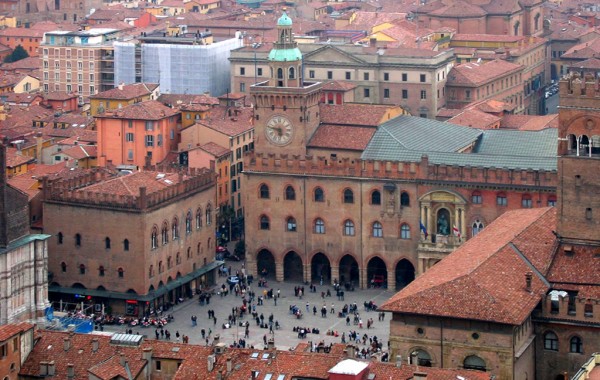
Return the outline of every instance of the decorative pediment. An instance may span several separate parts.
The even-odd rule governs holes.
[[[345,51],[334,45],[326,45],[322,47],[309,53],[304,54],[304,62],[313,64],[321,62],[328,63],[328,64],[335,63],[357,64],[364,65],[368,63]]]

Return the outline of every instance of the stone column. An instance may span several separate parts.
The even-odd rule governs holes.
[[[419,274],[419,275],[424,273],[424,261],[427,260],[420,257],[419,257],[417,261],[417,274]]]
[[[437,231],[432,230],[432,221],[431,208],[431,204],[429,203],[425,203],[426,211],[426,226],[429,236],[427,240],[432,243],[431,236],[433,236]]]
[[[283,262],[280,262],[276,261],[275,264],[276,279],[278,282],[282,282],[284,279],[284,267]]]
[[[304,277],[305,282],[311,283],[312,281],[311,264],[309,263],[310,264],[305,264],[303,265]]]
[[[368,287],[368,283],[369,279],[367,279],[367,268],[365,267],[361,267],[359,268],[360,278],[360,282],[359,286],[361,289],[365,289]]]
[[[460,225],[461,236],[464,242],[467,238],[467,227],[465,221],[465,209],[463,208],[461,208],[461,227]]]
[[[257,267],[257,263],[255,259],[256,258],[251,255],[247,255],[248,259],[247,258],[246,264],[247,274],[252,274],[257,280],[258,278]]]
[[[331,266],[331,284],[333,284],[334,279],[337,279],[338,283],[340,281],[339,270],[339,266]]]
[[[393,271],[388,270],[387,275],[387,289],[393,291],[395,291],[396,284],[395,281],[395,267]]]

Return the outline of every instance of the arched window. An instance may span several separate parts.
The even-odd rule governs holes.
[[[270,223],[269,219],[266,215],[262,215],[260,218],[260,229],[263,230],[269,230],[270,226]]]
[[[207,225],[211,225],[212,223],[212,212],[211,205],[208,205],[206,208],[206,223]]]
[[[295,200],[295,191],[293,187],[291,186],[287,186],[285,189],[285,199],[288,200]]]
[[[522,197],[522,207],[525,208],[532,208],[532,198],[530,194],[523,194]]]
[[[349,204],[354,203],[354,198],[353,193],[351,189],[345,189],[343,195],[343,203],[345,203]]]
[[[201,253],[201,243],[198,243],[197,248],[197,255],[200,255]]]
[[[159,275],[161,273],[163,273],[164,269],[164,265],[162,261],[159,261],[158,268]]]
[[[324,192],[322,188],[318,187],[314,189],[314,201],[317,202],[324,202]]]
[[[410,226],[408,225],[409,224],[403,223],[400,228],[400,235],[401,239],[410,239]]]
[[[58,244],[63,244],[63,236],[62,232],[59,232],[57,236],[58,242]]]
[[[264,199],[268,199],[270,196],[269,192],[269,188],[266,184],[262,184],[260,187],[260,198]]]
[[[123,268],[118,268],[117,273],[118,271],[118,277],[120,278],[124,278],[124,272]]]
[[[175,240],[179,238],[178,219],[176,218],[174,218],[172,224],[172,236],[173,240]]]
[[[417,362],[416,363],[412,362],[412,364],[414,364],[426,367],[430,367],[432,366],[431,359],[431,355],[426,351],[421,349],[417,349],[411,353],[411,356],[415,358]]]
[[[196,212],[196,229],[200,229],[202,226],[202,212],[201,208],[198,208]]]
[[[347,236],[354,236],[355,234],[355,230],[354,223],[350,220],[346,220],[344,223],[344,235]]]
[[[102,266],[101,265],[98,269],[99,273],[99,276],[104,277],[105,275],[105,268]]]
[[[187,252],[187,258],[188,260],[191,259],[192,255],[191,251],[191,247],[188,247]]]
[[[570,340],[570,352],[573,353],[583,353],[583,343],[581,338],[577,336],[573,336]]]
[[[190,234],[192,231],[192,215],[191,210],[189,210],[186,216],[185,227],[186,234]]]
[[[106,237],[105,240],[105,249],[110,249],[111,247],[111,241],[109,237]]]
[[[65,262],[61,262],[61,270],[64,274],[67,270],[67,266]]]
[[[483,223],[478,219],[474,221],[472,225],[472,237],[476,236],[484,227]]]
[[[501,192],[497,194],[497,205],[500,206],[507,206],[507,199],[506,194],[507,193]]]
[[[80,274],[84,275],[86,272],[86,266],[84,264],[80,264],[79,268]]]
[[[473,205],[474,204],[481,204],[482,202],[482,195],[480,191],[476,190],[477,191],[473,191],[471,196]]]
[[[383,229],[381,223],[376,221],[376,222],[373,223],[372,228],[372,236],[380,238],[383,237]]]
[[[129,241],[128,239],[124,239],[123,243],[123,247],[124,251],[129,251]]]
[[[156,249],[158,246],[158,228],[155,226],[154,226],[151,233],[151,249]]]
[[[558,339],[557,335],[553,332],[549,331],[544,336],[544,348],[545,350],[558,351]]]
[[[165,221],[163,224],[162,231],[161,229],[162,243],[163,245],[167,244],[169,240],[168,235],[168,223]]]
[[[290,67],[288,71],[289,73],[288,72],[289,76],[289,79],[294,79],[295,77],[295,71],[294,67]]]
[[[374,205],[381,205],[381,194],[378,190],[374,190],[371,194],[371,204]]]
[[[283,70],[282,68],[278,68],[277,71],[277,78],[279,79],[283,79]]]
[[[150,265],[148,273],[150,279],[151,278],[154,276],[154,270],[153,265]]]
[[[314,227],[314,232],[317,234],[324,234],[325,232],[325,225],[324,221],[320,218],[318,218],[315,220]]]
[[[400,197],[400,202],[401,206],[410,206],[410,197],[408,193],[404,191],[402,191]]]
[[[167,269],[171,269],[173,264],[172,259],[172,257],[170,256],[168,256],[167,261]]]
[[[466,357],[463,363],[463,368],[466,369],[471,369],[476,370],[485,371],[486,369],[485,361],[481,358],[475,355],[471,355]]]
[[[288,217],[286,221],[286,230],[290,232],[295,232],[297,229],[296,219],[293,217]]]
[[[181,263],[181,256],[180,252],[177,252],[176,257],[176,265],[182,264]]]
[[[81,234],[77,233],[75,236],[75,245],[78,247],[80,247],[82,243],[82,239]]]

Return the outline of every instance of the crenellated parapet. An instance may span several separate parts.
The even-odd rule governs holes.
[[[598,108],[600,97],[600,78],[596,78],[591,74],[587,74],[583,77],[578,73],[574,72],[562,78],[559,83],[559,97],[560,107],[577,107]]]
[[[480,184],[546,187],[553,190],[557,185],[557,172],[553,171],[479,167],[433,164],[429,162],[428,156],[424,155],[419,162],[378,161],[347,158],[333,159],[321,156],[305,156],[253,153],[246,156],[245,172],[272,172],[301,175],[346,177],[353,178],[366,178],[378,180],[417,181],[463,182],[471,183],[475,186]]]
[[[184,171],[167,170],[159,172],[150,171],[157,181],[160,175],[177,173],[177,180],[169,180],[169,185],[156,191],[148,192],[146,186],[140,186],[138,195],[126,194],[116,194],[108,191],[104,191],[93,185],[101,184],[102,182],[119,180],[117,173],[111,173],[94,169],[76,175],[69,178],[51,181],[45,176],[43,180],[43,187],[44,201],[75,204],[96,208],[107,208],[137,211],[143,211],[158,207],[178,199],[189,196],[202,191],[214,189],[216,178],[215,173],[207,169],[190,168]],[[127,176],[134,176],[140,173],[134,173]]]

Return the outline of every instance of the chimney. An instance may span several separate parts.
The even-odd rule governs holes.
[[[409,361],[411,365],[418,365],[418,356],[416,352],[412,352],[410,356],[410,361]]]
[[[48,362],[42,361],[40,363],[40,368],[39,375],[42,376],[42,377],[47,375],[48,373]]]
[[[63,340],[63,345],[64,351],[68,351],[70,348],[71,342],[69,337],[64,337]]]
[[[122,352],[119,354],[120,358],[120,362],[121,366],[125,366],[127,362],[127,360],[124,353]]]
[[[99,342],[98,338],[94,338],[93,340],[92,338],[92,352],[97,352],[99,348]]]
[[[526,290],[529,292],[531,292],[532,288],[532,274],[531,272],[527,272],[525,275],[526,285]]]
[[[213,341],[213,345],[217,345],[220,341],[220,334],[214,334]]]
[[[273,350],[275,349],[274,338],[273,339],[272,337],[268,339],[267,348],[269,350]]]
[[[348,359],[349,358],[355,358],[356,356],[356,351],[354,346],[350,344],[349,343],[346,347],[345,351],[346,351]]]
[[[121,82],[120,84],[119,82],[118,89],[122,91],[124,88],[124,82]]]
[[[152,354],[153,352],[152,347],[147,347],[143,349],[143,351],[142,355],[143,359],[147,361],[147,363],[151,363],[152,359]]]
[[[413,380],[423,380],[427,379],[427,373],[425,372],[414,372],[413,375]]]
[[[256,380],[258,377],[259,371],[252,370],[251,373],[251,380]]]
[[[227,371],[228,374],[232,372],[232,359],[229,355],[229,357],[227,357],[226,365]]]
[[[55,374],[55,363],[54,361],[50,361],[49,363],[48,361],[48,373],[47,371],[48,376],[54,376]]]
[[[43,139],[41,131],[36,134],[36,155],[37,163],[40,164],[42,163],[42,157],[43,143]]]
[[[402,357],[401,355],[397,355],[396,358],[396,367],[401,368],[402,366]]]
[[[222,374],[219,370],[219,372],[217,372],[217,380],[222,380],[223,378]]]
[[[67,378],[69,379],[73,379],[75,375],[74,372],[74,364],[70,363],[68,364],[67,365]]]
[[[208,367],[208,371],[211,372],[213,371],[215,362],[215,356],[213,355],[208,355],[207,360]]]

